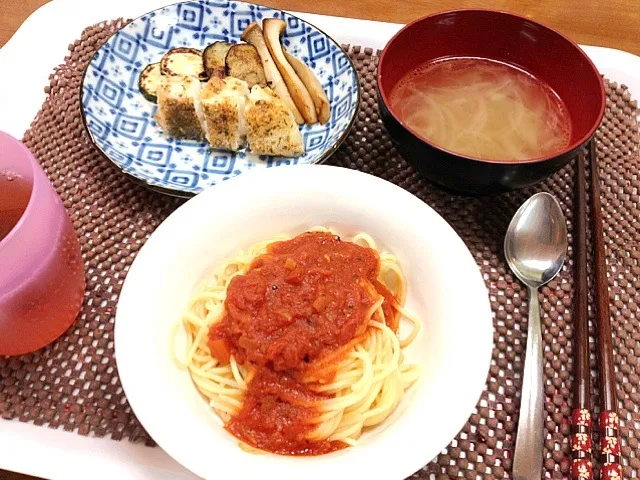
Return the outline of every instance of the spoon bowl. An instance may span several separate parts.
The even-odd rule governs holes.
[[[518,209],[509,226],[505,238],[504,248],[506,260],[514,274],[529,287],[538,288],[548,282],[557,275],[564,263],[567,249],[567,230],[565,218],[558,202],[554,196],[544,192],[533,195]]]

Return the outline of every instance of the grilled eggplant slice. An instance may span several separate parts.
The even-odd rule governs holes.
[[[176,75],[196,77],[202,80],[206,80],[207,76],[204,70],[203,60],[201,51],[197,49],[180,47],[169,50],[163,57],[160,63],[160,67],[162,75]]]
[[[148,100],[155,103],[157,102],[157,90],[162,82],[162,77],[160,63],[151,64],[144,68],[139,77],[139,89],[142,95]]]
[[[262,66],[261,60],[256,48],[252,45],[248,44],[236,44],[229,49],[225,59],[227,75],[233,77],[240,79],[246,82],[250,88],[257,84],[264,88],[267,84],[264,70]]]
[[[225,78],[226,70],[225,60],[228,52],[233,46],[233,44],[221,41],[217,41],[209,45],[204,51],[202,57],[205,73],[209,77]]]

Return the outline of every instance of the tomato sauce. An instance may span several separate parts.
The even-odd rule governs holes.
[[[342,442],[310,441],[305,438],[314,427],[306,422],[317,415],[317,409],[313,407],[313,403],[329,397],[316,394],[306,389],[300,382],[283,372],[276,372],[262,368],[254,377],[244,398],[242,408],[239,413],[229,421],[226,427],[233,435],[255,448],[285,455],[318,455],[327,453],[346,447]]]
[[[327,397],[312,392],[299,380],[326,357],[335,362],[334,356],[365,333],[369,319],[367,315],[376,300],[376,292],[384,297],[383,309],[387,318],[394,317],[394,297],[378,280],[381,259],[375,250],[340,240],[337,236],[322,232],[307,232],[287,241],[274,243],[267,248],[267,253],[254,259],[247,273],[233,278],[228,287],[223,318],[209,331],[209,343],[212,355],[226,363],[232,354],[239,364],[250,363],[256,367],[256,374],[250,383],[240,412],[226,425],[229,431],[253,447],[281,454],[312,455],[325,453],[344,447],[341,442],[309,442],[305,437],[316,427],[307,421],[318,415],[317,404]]]

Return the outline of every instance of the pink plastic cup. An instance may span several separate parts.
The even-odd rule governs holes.
[[[34,351],[50,343],[57,338],[74,322],[82,303],[85,285],[83,262],[77,237],[65,209],[43,170],[23,143],[0,131],[0,355],[16,355]]]

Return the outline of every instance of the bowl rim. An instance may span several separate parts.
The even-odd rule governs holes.
[[[192,0],[180,0],[148,11],[130,20],[124,20],[122,25],[100,45],[93,54],[83,69],[80,84],[78,91],[80,106],[80,116],[83,129],[86,133],[90,144],[95,147],[101,157],[107,160],[113,168],[137,185],[144,187],[152,191],[173,197],[185,199],[189,199],[216,185],[212,183],[199,192],[188,191],[155,184],[128,171],[108,154],[104,150],[96,140],[88,124],[83,100],[85,79],[95,57],[107,43],[111,41],[116,35],[135,22],[152,13],[166,8],[188,3]],[[248,0],[230,0],[230,2],[245,4],[280,12],[297,19],[313,28],[334,44],[343,52],[349,63],[350,69],[354,76],[357,96],[353,113],[348,125],[336,141],[330,146],[309,165],[323,164],[335,153],[344,142],[354,126],[360,110],[362,98],[362,89],[360,85],[358,71],[353,61],[349,55],[349,51],[343,48],[341,43],[311,22],[304,19],[288,11]],[[198,3],[204,4],[206,0],[194,0]],[[224,9],[227,7],[213,6],[215,8]]]
[[[545,24],[517,14],[497,9],[471,8],[467,9],[452,9],[439,11],[419,18],[403,26],[386,44],[379,59],[376,78],[377,82],[377,88],[380,100],[393,119],[420,141],[447,154],[463,159],[487,164],[508,165],[534,164],[549,161],[568,154],[586,143],[592,138],[603,119],[606,106],[606,95],[602,77],[593,62],[577,43],[555,29]],[[575,48],[580,55],[584,58],[598,80],[600,95],[600,106],[596,121],[580,139],[569,144],[561,150],[549,155],[521,160],[499,160],[485,159],[455,152],[439,145],[423,136],[410,127],[398,117],[390,106],[388,95],[381,86],[381,79],[384,69],[384,62],[388,54],[389,46],[414,25],[437,17],[457,13],[487,13],[507,16],[531,23],[556,35]],[[514,66],[530,75],[531,74],[521,67]]]

